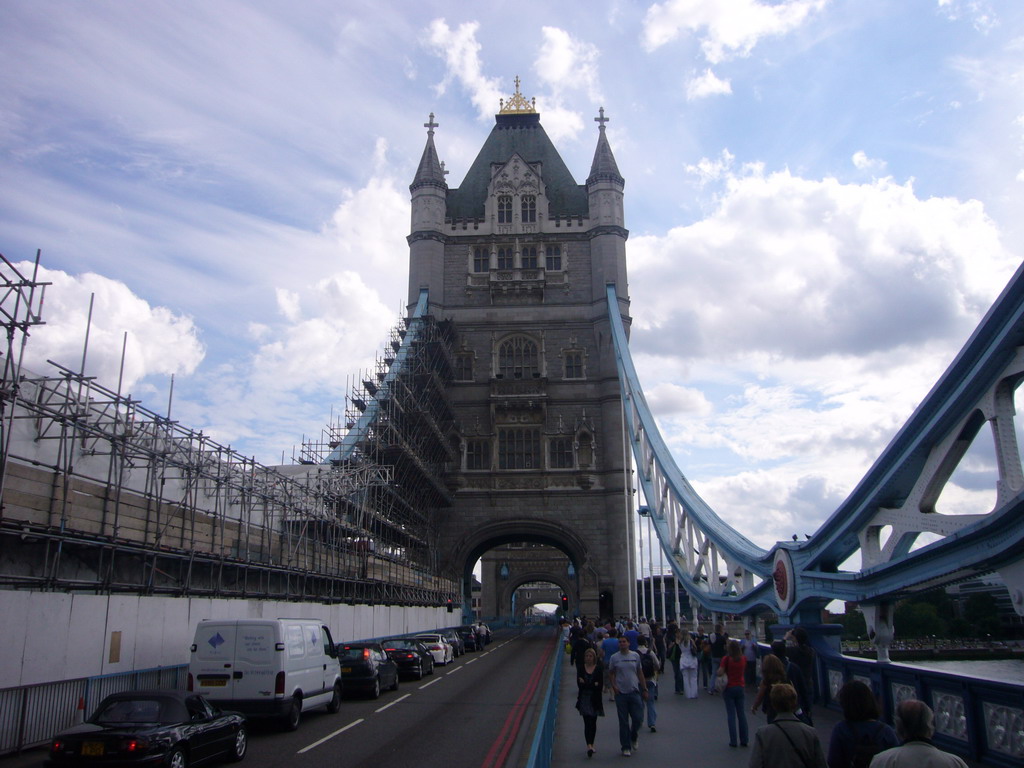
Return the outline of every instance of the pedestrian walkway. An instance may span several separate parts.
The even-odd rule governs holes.
[[[744,768],[749,764],[750,748],[730,747],[725,707],[721,695],[710,695],[702,690],[697,700],[674,694],[674,687],[670,679],[662,679],[662,690],[657,701],[657,733],[651,733],[645,724],[640,734],[637,749],[629,759],[620,752],[615,704],[605,696],[605,717],[599,718],[594,756],[588,760],[583,733],[583,722],[575,707],[577,692],[573,668],[566,659],[562,669],[558,709],[551,768],[566,768],[587,765],[630,765],[639,761],[646,765],[687,765],[691,759],[702,768]],[[841,718],[841,713],[819,706],[813,710],[815,726],[826,753],[832,728]],[[755,691],[748,687],[745,703],[751,743],[757,728],[766,724],[765,715],[750,715]]]

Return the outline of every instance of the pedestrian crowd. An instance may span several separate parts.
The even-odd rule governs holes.
[[[750,749],[746,764],[752,768],[894,768],[898,766],[935,766],[939,768],[966,768],[966,762],[935,747],[930,740],[935,728],[932,712],[922,701],[903,701],[894,713],[895,729],[883,722],[877,698],[865,683],[852,679],[838,693],[844,719],[834,726],[826,749],[813,726],[812,706],[817,696],[816,656],[805,628],[796,627],[766,647],[746,628],[742,638],[731,638],[723,624],[718,623],[706,634],[698,624],[687,630],[673,621],[664,626],[647,618],[592,621],[581,617],[562,623],[562,638],[577,680],[578,692],[576,707],[583,719],[587,757],[596,754],[597,718],[605,716],[604,701],[613,702],[618,723],[619,750],[625,758],[637,752],[644,724],[652,735],[657,732],[659,694],[669,691],[686,699],[698,699],[701,693],[723,698],[729,747]],[[764,715],[766,723],[752,734],[747,719],[748,693],[751,715]]]

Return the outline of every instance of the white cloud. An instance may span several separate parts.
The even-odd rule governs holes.
[[[25,350],[24,365],[38,374],[53,375],[53,369],[45,361],[51,359],[74,370],[81,364],[83,349],[87,351],[85,374],[96,377],[105,386],[115,389],[120,375],[122,351],[124,347],[123,393],[129,393],[145,378],[152,375],[191,374],[203,359],[205,351],[191,317],[176,314],[164,307],[155,307],[137,296],[123,283],[92,273],[76,275],[40,267],[38,280],[52,284],[45,288],[44,325],[33,327]],[[32,274],[33,264],[26,262],[15,265],[24,274]],[[9,309],[14,296],[8,294],[3,305]],[[90,297],[93,297],[92,317],[89,321]]]
[[[704,160],[695,167],[708,180],[723,184],[713,211],[701,221],[658,236],[630,238],[630,289],[634,298],[631,350],[651,406],[677,460],[698,491],[729,523],[765,546],[775,540],[812,532],[841,501],[942,372],[1016,267],[1016,259],[1002,246],[996,226],[976,201],[917,197],[911,185],[883,179],[860,185],[796,177],[787,171],[766,173],[756,164],[733,172],[731,154],[717,161]],[[684,407],[667,395],[675,391],[698,394],[704,407]]]
[[[453,31],[443,19],[436,19],[429,24],[427,42],[432,51],[444,60],[447,70],[443,81],[437,87],[438,93],[442,95],[453,80],[457,80],[470,97],[481,119],[490,119],[499,110],[499,101],[503,96],[497,80],[483,75],[480,54],[482,47],[476,40],[476,34],[479,28],[479,22],[464,22]]]
[[[694,165],[685,165],[686,172],[696,176],[702,187],[711,182],[720,180],[730,172],[735,158],[727,149],[723,149],[718,160],[703,158]]]
[[[963,333],[992,299],[993,275],[1008,276],[1016,264],[999,242],[998,232],[978,202],[945,198],[917,199],[910,183],[900,185],[887,178],[863,185],[843,185],[834,179],[806,180],[784,171],[768,174],[748,168],[745,176],[729,175],[716,212],[702,222],[672,230],[664,237],[631,238],[631,277],[634,282],[651,276],[653,300],[637,309],[635,321],[642,327],[662,327],[683,322],[693,332],[681,340],[689,354],[704,354],[759,350],[796,357],[819,357],[834,353],[861,354]]]
[[[650,6],[644,19],[643,42],[646,49],[652,51],[674,40],[683,32],[698,33],[703,54],[710,63],[715,64],[738,56],[747,57],[762,37],[786,34],[804,23],[811,14],[822,9],[829,0],[785,0],[779,3],[767,4],[754,0],[667,0]]]
[[[686,95],[688,100],[693,100],[713,95],[727,95],[732,93],[730,81],[719,79],[709,67],[704,73],[690,79],[686,85]]]
[[[885,170],[887,164],[884,160],[874,159],[868,157],[864,151],[859,150],[851,156],[851,161],[856,168],[861,171],[880,172]]]
[[[548,86],[556,98],[565,90],[574,89],[584,90],[591,101],[600,102],[601,96],[598,80],[598,62],[601,54],[595,45],[574,39],[569,33],[556,27],[544,26],[542,30],[542,40],[534,68],[542,83]]]
[[[300,312],[300,300],[297,293],[283,288],[276,288],[276,294],[277,304],[279,310],[286,319],[293,322],[298,319]]]
[[[998,18],[989,0],[938,0],[938,6],[941,12],[951,21],[957,21],[963,18],[967,18],[976,30],[983,33],[991,31],[999,22]]]
[[[688,414],[706,416],[711,412],[712,406],[703,393],[696,389],[684,387],[666,382],[662,382],[645,391],[645,397],[651,409],[662,415],[679,414]]]
[[[580,136],[584,129],[584,121],[580,113],[549,102],[544,98],[537,98],[537,110],[542,113],[545,131],[554,143],[573,140]]]

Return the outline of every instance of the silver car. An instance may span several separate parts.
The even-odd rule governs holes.
[[[454,660],[454,649],[441,633],[427,633],[414,636],[414,639],[424,644],[434,659],[436,665],[446,665]]]

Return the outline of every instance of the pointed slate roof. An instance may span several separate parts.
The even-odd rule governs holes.
[[[605,124],[608,120],[604,115],[604,108],[599,109],[600,117],[594,118],[599,124],[599,137],[587,184],[599,181],[614,181],[624,185],[624,180],[619,171],[605,132]]]
[[[586,187],[577,184],[541,125],[538,113],[496,114],[496,123],[460,186],[447,192],[447,217],[454,219],[483,219],[492,164],[505,164],[516,152],[528,163],[541,163],[541,174],[549,204],[549,215],[588,215],[589,205]]]
[[[410,191],[424,184],[433,184],[442,186],[446,188],[445,175],[437,154],[433,139],[434,129],[439,126],[434,121],[434,114],[430,113],[429,122],[423,125],[428,128],[428,138],[421,159],[412,183],[410,187]]]

